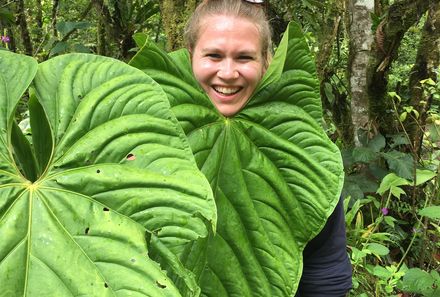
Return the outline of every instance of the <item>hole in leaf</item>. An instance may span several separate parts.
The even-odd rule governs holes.
[[[108,288],[108,284],[106,283],[104,283],[105,288]]]
[[[132,161],[136,159],[136,156],[134,154],[130,153],[129,153],[126,158],[127,160]]]
[[[105,207],[104,206],[103,211],[109,211],[109,208]]]
[[[133,258],[129,260],[132,262],[133,263],[137,262],[136,261],[136,259]]]
[[[99,174],[101,171],[99,169],[95,172]]]
[[[158,282],[160,281],[156,281],[156,285],[160,288],[162,289],[166,288],[166,285],[164,285],[160,283]]]
[[[85,234],[88,234],[90,229],[88,226],[85,230]]]

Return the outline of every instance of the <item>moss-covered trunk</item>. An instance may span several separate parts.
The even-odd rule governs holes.
[[[387,16],[383,20],[376,29],[370,62],[368,66],[367,79],[368,90],[369,112],[370,121],[383,135],[396,133],[400,128],[394,119],[394,115],[391,111],[392,107],[391,101],[387,97],[387,84],[388,72],[392,63],[398,57],[398,50],[404,35],[410,27],[417,23],[427,10],[430,4],[439,0],[404,0],[397,1],[389,7]]]
[[[351,112],[349,98],[347,93],[340,90],[337,84],[333,83],[337,77],[337,69],[338,64],[331,57],[335,54],[338,61],[340,60],[340,53],[341,53],[339,40],[343,31],[343,23],[345,8],[345,0],[333,0],[330,5],[326,6],[325,14],[327,18],[323,18],[323,21],[320,26],[321,29],[317,37],[318,41],[319,50],[316,57],[317,71],[320,81],[320,90],[323,107],[331,112],[332,119],[335,124],[337,131],[336,138],[340,138],[346,147],[352,146],[354,142],[353,123],[351,117]]]
[[[411,92],[411,105],[419,111],[419,118],[411,120],[408,129],[413,146],[416,154],[420,155],[421,148],[427,116],[432,103],[432,95],[424,93],[419,81],[430,78],[436,82],[438,68],[440,64],[440,1],[436,3],[431,3],[428,13],[428,16],[423,28],[421,40],[418,46],[416,61],[412,69],[410,79],[409,85]]]
[[[164,0],[160,2],[160,6],[164,30],[167,37],[167,51],[171,51],[176,50],[185,46],[183,38],[185,25],[189,17],[194,10],[196,6],[197,2],[196,0]]]

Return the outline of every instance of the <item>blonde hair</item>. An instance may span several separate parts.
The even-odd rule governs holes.
[[[267,67],[272,55],[272,42],[271,29],[262,5],[254,4],[241,0],[206,0],[197,6],[197,7],[188,22],[186,27],[185,34],[186,45],[189,50],[193,50],[198,40],[200,27],[204,19],[210,16],[221,15],[231,16],[239,18],[243,18],[248,20],[256,25],[259,31],[260,35],[262,50],[262,56]]]

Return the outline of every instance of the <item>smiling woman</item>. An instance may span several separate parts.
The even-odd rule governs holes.
[[[345,247],[345,233],[342,202],[338,204],[343,181],[343,168],[339,150],[328,138],[321,125],[322,113],[316,70],[303,34],[295,23],[289,25],[275,54],[271,60],[271,36],[263,5],[257,1],[217,0],[203,0],[189,21],[186,32],[187,48],[169,54],[163,53],[155,44],[148,42],[146,36],[136,36],[137,43],[141,48],[130,64],[144,71],[160,84],[166,93],[171,106],[187,136],[196,162],[211,184],[215,199],[218,217],[217,229],[207,243],[206,261],[196,261],[202,265],[197,271],[203,296],[278,297],[342,297],[351,287],[351,270]],[[184,265],[194,266],[189,257],[183,254]]]
[[[256,90],[266,71],[271,57],[271,31],[262,5],[264,1],[206,0],[198,6],[188,24],[186,35],[193,73],[198,82],[216,108],[223,116],[233,117],[242,111]],[[304,262],[303,272],[297,296],[344,296],[351,284],[351,270],[345,250],[345,232],[342,206],[340,202],[333,214],[328,220],[322,232],[311,241],[304,251]],[[251,294],[258,295],[259,288],[254,287]],[[219,218],[223,217],[222,211],[219,207]]]
[[[186,33],[187,46],[190,52],[193,71],[196,78],[220,113],[229,117],[235,115],[244,106],[255,90],[267,68],[271,55],[271,31],[263,9],[258,5],[264,1],[204,1],[195,11],[188,23]]]

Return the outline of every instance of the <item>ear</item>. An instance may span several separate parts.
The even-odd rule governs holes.
[[[272,54],[268,52],[265,56],[264,59],[265,72],[268,69],[273,57],[273,55]]]
[[[193,52],[192,48],[189,48],[188,46],[187,51],[188,49],[191,65],[193,61]]]

